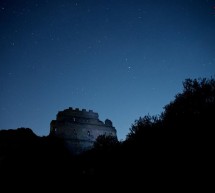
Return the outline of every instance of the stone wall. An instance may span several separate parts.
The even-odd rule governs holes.
[[[116,129],[112,126],[112,122],[106,118],[105,123],[99,120],[99,118],[98,113],[96,113],[90,110],[90,111],[76,109],[74,109],[70,107],[70,108],[63,111],[58,112],[56,119],[51,122],[50,129],[50,134],[61,138],[64,139],[66,145],[73,154],[78,154],[93,147],[93,143],[95,142],[97,137],[100,135],[109,135],[116,136]]]

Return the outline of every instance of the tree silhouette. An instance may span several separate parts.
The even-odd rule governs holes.
[[[117,137],[109,135],[100,135],[100,137],[99,135],[94,143],[94,148],[97,150],[112,150],[110,149],[117,147],[115,146],[119,145],[119,141],[118,141]]]
[[[209,79],[203,79],[186,79],[183,83],[183,89],[182,93],[178,93],[172,101],[164,107],[164,112],[157,116],[147,115],[136,120],[130,129],[125,141],[119,142],[116,137],[103,135],[98,137],[94,144],[94,148],[76,157],[70,156],[64,147],[63,141],[50,135],[46,137],[38,137],[29,129],[23,128],[11,131],[0,131],[0,164],[4,169],[4,174],[14,175],[14,170],[17,175],[21,172],[29,176],[36,174],[41,174],[43,179],[49,179],[56,180],[56,176],[60,176],[63,184],[69,179],[69,186],[73,177],[73,188],[76,182],[83,182],[83,178],[87,182],[94,177],[98,177],[101,181],[106,183],[105,177],[110,176],[113,184],[113,179],[123,179],[137,179],[138,176],[154,180],[153,184],[165,179],[169,183],[173,183],[175,179],[181,175],[183,179],[198,178],[202,175],[203,171],[209,171],[212,164],[214,147],[214,136],[213,131],[215,127],[215,81],[213,78]],[[65,177],[64,172],[70,175],[70,178]]]
[[[184,88],[182,93],[177,94],[174,101],[164,107],[165,111],[161,115],[164,126],[168,131],[168,132],[172,134],[177,143],[192,144],[208,143],[208,140],[212,131],[215,127],[215,121],[214,123],[215,113],[215,80],[211,78],[212,79],[202,79],[196,79],[192,80],[187,78],[183,83]]]
[[[147,115],[142,118],[141,116],[138,120],[135,120],[135,123],[131,125],[130,132],[127,134],[126,139],[127,140],[147,140],[146,135],[152,132],[153,129],[157,129],[159,124],[160,124],[160,118],[157,116],[153,116]],[[147,137],[149,137],[148,135]]]
[[[214,121],[212,121],[214,117],[215,107],[215,80],[211,78],[212,79],[207,79],[197,79],[192,80],[187,78],[183,83],[184,88],[182,93],[177,94],[174,101],[164,107],[165,111],[162,115],[162,118],[168,128],[173,128],[171,127],[183,129],[185,126],[191,128],[200,128],[198,127],[207,128],[214,128]]]
[[[143,163],[149,166],[158,166],[157,168],[165,167],[167,171],[177,173],[192,173],[193,176],[197,172],[196,168],[198,167],[200,172],[202,168],[201,163],[207,164],[201,159],[206,159],[209,163],[211,159],[211,153],[213,150],[213,131],[215,127],[214,117],[215,113],[215,81],[213,78],[209,79],[203,79],[186,79],[183,83],[183,92],[176,95],[174,100],[164,107],[164,111],[159,117],[155,117],[148,115],[135,121],[128,134],[125,143],[127,146],[127,152],[133,152],[129,154],[137,159],[141,159],[140,154],[144,157]],[[139,162],[139,169],[143,167]]]

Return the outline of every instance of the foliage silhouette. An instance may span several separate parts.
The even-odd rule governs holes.
[[[117,137],[108,135],[100,135],[100,137],[99,135],[94,143],[94,148],[98,150],[105,150],[107,151],[112,149],[116,147],[119,143],[119,140],[118,142]]]
[[[211,79],[186,79],[183,83],[183,92],[176,95],[174,100],[164,107],[164,111],[159,117],[147,116],[136,121],[132,126],[127,136],[125,143],[129,143],[128,147],[136,151],[136,156],[142,154],[144,158],[150,157],[149,162],[145,159],[145,163],[158,166],[157,170],[161,171],[161,167],[164,167],[166,172],[170,174],[175,173],[179,174],[186,173],[187,175],[198,176],[207,166],[201,167],[205,160],[209,163],[212,158],[210,152],[213,152],[213,131],[215,127],[214,117],[215,113],[215,81],[212,77]],[[159,160],[157,162],[153,160]]]
[[[214,117],[215,113],[215,82],[214,78],[204,79],[186,79],[183,83],[183,92],[176,94],[175,99],[164,107],[164,111],[158,116],[147,115],[136,120],[130,129],[125,141],[119,142],[116,138],[109,136],[99,136],[96,141],[93,149],[78,156],[71,156],[64,147],[63,141],[52,136],[42,137],[36,136],[29,128],[21,128],[16,130],[0,131],[0,167],[4,174],[18,174],[24,171],[25,175],[41,174],[44,180],[48,178],[55,181],[57,176],[61,176],[62,183],[72,179],[73,188],[79,180],[86,179],[86,182],[94,177],[104,180],[107,176],[111,176],[112,184],[114,180],[123,179],[131,178],[135,179],[139,176],[146,178],[150,181],[156,182],[161,181],[165,181],[169,183],[177,183],[176,178],[182,175],[184,179],[195,178],[200,177],[200,173],[204,170],[209,170],[210,160],[212,160],[213,144],[213,131],[215,127]],[[66,174],[70,175],[69,179],[65,178]],[[36,169],[35,165],[41,169]]]

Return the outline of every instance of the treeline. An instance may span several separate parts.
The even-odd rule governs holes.
[[[64,149],[63,142],[50,136],[44,137],[37,137],[30,129],[22,128],[16,130],[0,131],[0,158],[1,170],[8,176],[15,175],[17,178],[21,172],[29,176],[38,174],[42,180],[48,178],[54,181],[68,181],[75,186],[78,180],[91,180],[92,178],[107,179],[111,181],[104,181],[110,184],[120,179],[135,179],[139,178],[144,179],[143,183],[149,181],[157,182],[160,181],[168,183],[177,184],[183,181],[188,183],[190,179],[194,179],[205,177],[205,171],[210,171],[210,167],[213,159],[214,145],[214,136],[213,131],[215,127],[215,82],[214,78],[204,79],[186,79],[183,83],[183,91],[175,96],[174,100],[164,107],[164,111],[161,115],[155,116],[148,115],[141,117],[133,123],[127,136],[124,141],[120,141],[110,136],[100,136],[95,143],[93,149],[78,156],[72,156]]]
[[[183,92],[176,95],[174,100],[164,107],[164,112],[157,116],[147,115],[136,120],[130,129],[125,141],[120,142],[110,137],[101,136],[95,144],[95,149],[91,150],[106,156],[102,161],[109,160],[109,154],[113,154],[112,163],[116,166],[115,170],[120,171],[119,175],[128,173],[136,175],[135,174],[143,171],[148,174],[160,171],[162,175],[163,172],[178,173],[184,172],[199,173],[202,168],[200,163],[207,159],[208,163],[211,161],[212,155],[211,153],[214,149],[214,136],[213,132],[215,127],[215,81],[213,78],[209,79],[186,79],[183,83]],[[127,162],[127,166],[125,169],[123,163]],[[110,168],[107,172],[114,173]],[[117,160],[119,163],[115,164]]]

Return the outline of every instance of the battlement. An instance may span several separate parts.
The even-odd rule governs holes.
[[[75,112],[83,112],[94,113],[93,110],[90,110],[88,111],[85,109],[80,110],[79,108],[75,108],[69,107],[69,108],[64,110],[64,111],[68,111],[69,110]]]
[[[74,118],[79,118],[94,119],[98,120],[99,116],[98,117],[98,113],[94,112],[91,110],[88,111],[85,109],[80,110],[79,108],[75,108],[69,107],[69,108],[62,111],[59,111],[57,115],[57,120],[69,119]]]

